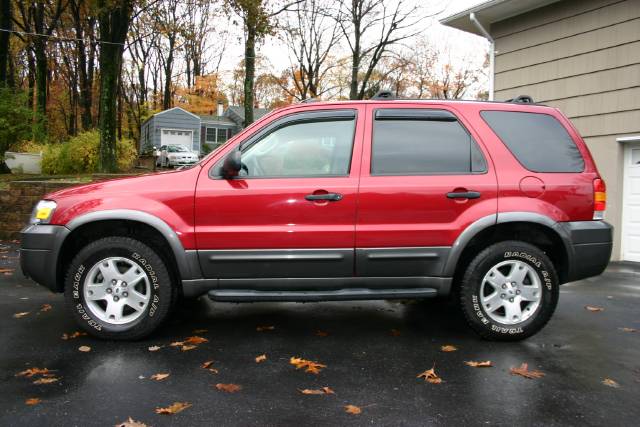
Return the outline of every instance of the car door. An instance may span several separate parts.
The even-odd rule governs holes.
[[[353,276],[356,205],[363,131],[364,107],[329,107],[322,111],[304,110],[291,113],[284,112],[248,136],[222,150],[204,167],[198,181],[195,199],[195,223],[199,262],[205,277],[222,279],[348,277]],[[221,167],[225,157],[233,150],[241,150],[243,169],[240,176],[230,179],[222,178]],[[273,282],[264,281],[266,287]]]
[[[364,146],[356,228],[356,272],[358,276],[413,276],[420,277],[441,275],[449,252],[456,239],[467,226],[482,217],[497,213],[497,189],[496,176],[487,152],[474,132],[457,112],[447,106],[430,104],[369,104]]]

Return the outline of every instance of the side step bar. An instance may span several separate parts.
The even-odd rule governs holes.
[[[426,298],[438,296],[438,290],[430,288],[386,289],[374,289],[354,288],[348,289],[317,291],[268,291],[246,290],[221,290],[217,289],[208,291],[208,295],[211,300],[225,302],[275,301],[282,302],[300,302],[333,301],[369,300],[382,299],[403,299]]]

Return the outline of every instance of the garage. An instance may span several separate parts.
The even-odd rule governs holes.
[[[622,220],[623,224],[622,235],[622,258],[626,261],[640,262],[640,136],[631,138],[625,138],[624,145],[624,168],[623,201],[623,216]]]
[[[191,130],[165,129],[161,129],[161,146],[170,145],[183,145],[192,150],[192,141],[193,133]]]

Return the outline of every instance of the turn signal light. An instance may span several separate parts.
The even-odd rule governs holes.
[[[600,220],[604,219],[604,215],[606,208],[606,185],[603,179],[598,178],[593,181],[594,197],[594,211],[593,220]]]

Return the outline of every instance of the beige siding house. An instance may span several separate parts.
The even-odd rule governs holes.
[[[608,186],[608,206],[606,219],[616,227],[613,260],[640,261],[640,0],[492,0],[443,20],[443,24],[485,37],[493,44],[493,96],[495,100],[504,100],[520,95],[531,95],[536,102],[560,108],[571,120],[585,139]]]

